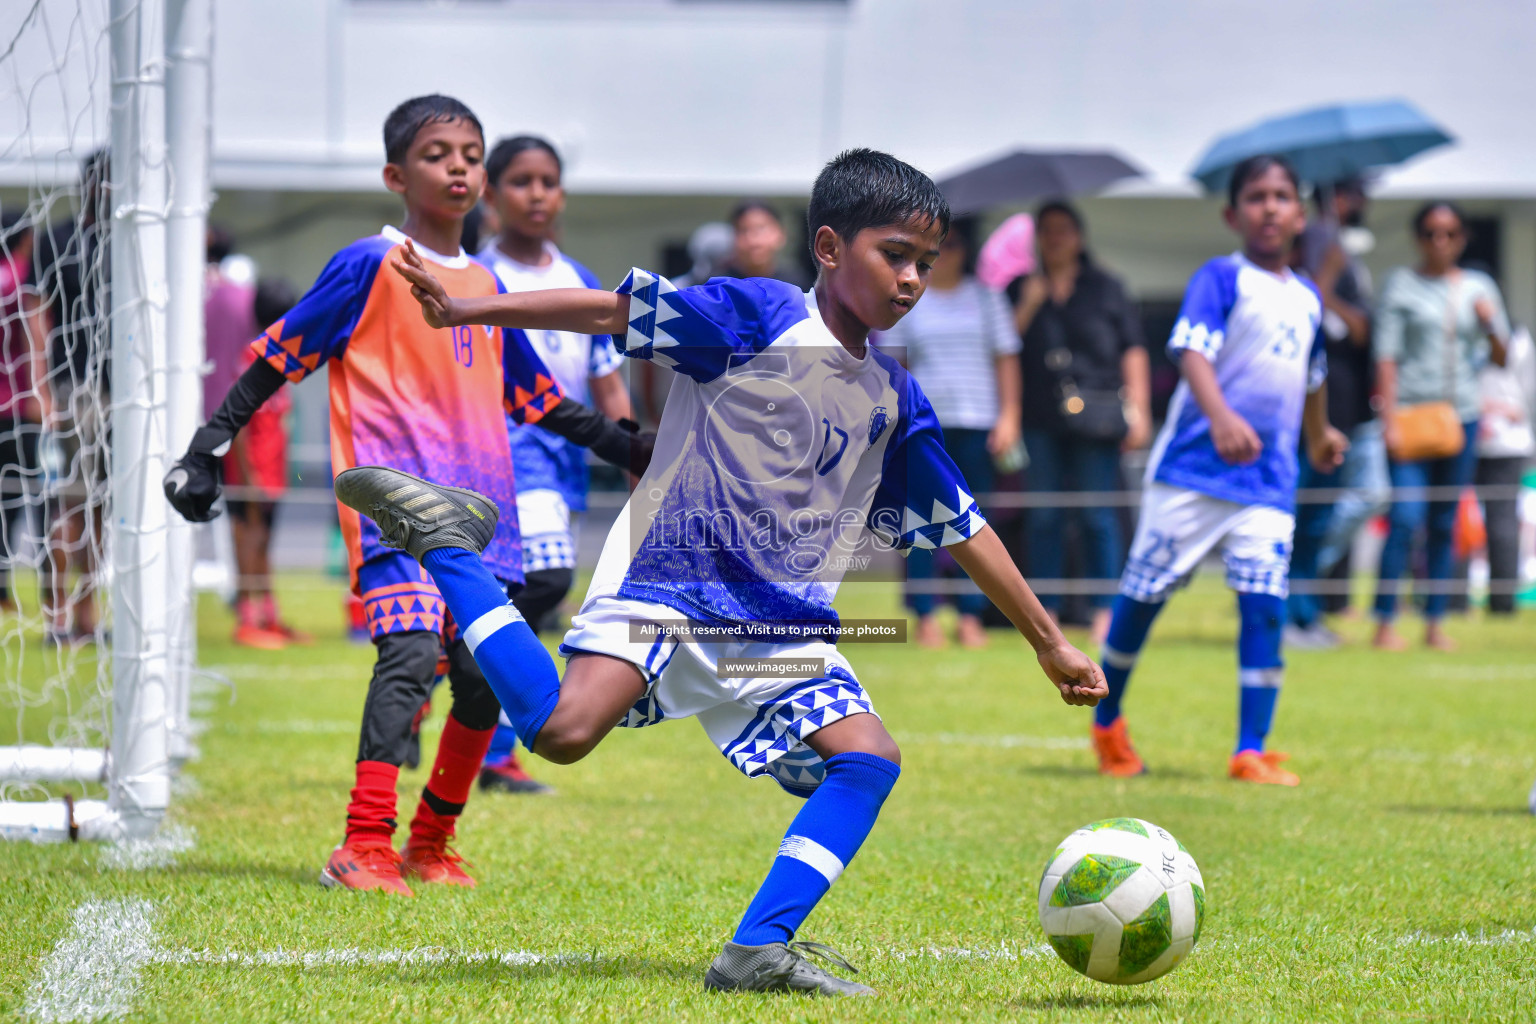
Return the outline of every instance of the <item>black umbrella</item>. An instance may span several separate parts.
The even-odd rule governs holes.
[[[937,181],[956,215],[973,213],[998,205],[1023,203],[1046,197],[1064,197],[1097,191],[1123,178],[1143,176],[1144,172],[1116,154],[1106,151],[1028,151],[1020,150],[993,158],[979,165],[949,175]]]

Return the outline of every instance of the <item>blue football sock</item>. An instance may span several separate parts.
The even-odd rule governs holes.
[[[538,733],[554,709],[559,696],[559,674],[548,651],[508,599],[504,586],[484,567],[476,553],[462,548],[437,548],[426,553],[422,562],[435,581],[467,644],[519,737],[531,751]]]
[[[1116,597],[1113,607],[1111,624],[1101,652],[1101,663],[1109,688],[1108,696],[1100,700],[1094,710],[1095,723],[1101,727],[1110,726],[1121,714],[1121,701],[1142,647],[1153,623],[1162,609],[1164,602],[1151,603],[1139,601],[1121,594]]]
[[[854,856],[873,827],[881,806],[901,773],[898,764],[874,755],[854,752],[835,755],[825,762],[825,777],[796,816],[780,846],[770,871],[748,908],[732,940],[737,943],[752,946],[791,941],[802,923]]]
[[[514,752],[517,742],[517,733],[503,710],[498,722],[485,758],[485,764],[499,764],[507,760]]]
[[[1240,693],[1237,751],[1251,750],[1262,751],[1271,725],[1284,672],[1281,654],[1281,631],[1285,616],[1285,600],[1272,595],[1243,593],[1238,596],[1241,630],[1238,643]]]

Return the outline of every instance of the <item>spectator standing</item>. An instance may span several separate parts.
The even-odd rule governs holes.
[[[1019,339],[1011,327],[1005,297],[976,280],[974,221],[955,219],[934,264],[923,299],[879,340],[882,347],[895,349],[928,396],[944,434],[944,446],[975,495],[993,490],[993,458],[1014,449],[1019,440],[1020,404]],[[914,548],[906,561],[908,581],[920,584],[907,590],[906,603],[918,617],[916,640],[926,647],[941,647],[945,640],[934,616],[939,596],[921,586],[935,577],[935,552]],[[968,583],[965,592],[956,596],[959,643],[969,647],[985,646],[986,636],[980,616],[987,600]]]
[[[256,411],[245,429],[236,436],[223,460],[238,576],[234,641],[237,645],[277,651],[294,642],[307,643],[313,638],[282,621],[273,587],[270,550],[278,503],[287,486],[288,415],[292,400],[285,384]],[[230,278],[220,270],[232,247],[229,237],[216,228],[210,230],[205,298],[206,353],[212,368],[204,387],[205,418],[210,418],[232,386],[256,359],[249,342],[278,321],[296,304],[298,296],[291,285],[282,279],[261,278],[254,286]]]
[[[1344,493],[1335,501],[1298,503],[1289,578],[1303,583],[1292,587],[1287,603],[1288,621],[1284,631],[1285,644],[1302,649],[1327,649],[1338,645],[1341,639],[1321,621],[1322,604],[1306,583],[1329,576],[1336,565],[1347,557],[1355,535],[1367,520],[1387,508],[1390,490],[1380,421],[1373,406],[1375,372],[1371,346],[1371,281],[1368,268],[1342,245],[1340,228],[1361,228],[1368,200],[1361,182],[1353,179],[1318,189],[1314,196],[1320,216],[1313,220],[1296,243],[1296,269],[1313,278],[1324,302],[1323,327],[1328,368],[1327,386],[1329,422],[1351,440],[1341,466],[1321,471],[1307,459],[1300,460],[1299,489],[1341,489]]]
[[[1402,650],[1407,645],[1395,628],[1398,581],[1409,565],[1416,532],[1427,526],[1425,558],[1430,589],[1424,607],[1427,646],[1452,651],[1456,643],[1444,632],[1442,620],[1450,601],[1446,589],[1452,577],[1452,538],[1458,502],[1457,493],[1474,479],[1476,433],[1481,410],[1476,374],[1487,361],[1503,367],[1509,330],[1500,291],[1487,273],[1457,266],[1467,242],[1465,219],[1457,205],[1448,201],[1433,201],[1420,208],[1412,222],[1420,257],[1417,267],[1393,269],[1385,283],[1375,325],[1374,345],[1386,445],[1394,494],[1388,537],[1381,554],[1375,612],[1378,622],[1374,643],[1379,649]],[[1412,492],[1427,487],[1441,489],[1430,501]]]
[[[0,570],[0,609],[15,611],[16,602],[9,588],[9,567],[18,552],[24,529],[28,524],[40,476],[39,444],[45,411],[39,384],[46,375],[47,322],[32,279],[34,227],[17,211],[0,218],[0,557],[7,563]]]
[[[48,373],[38,389],[49,415],[44,428],[59,453],[58,477],[47,487],[47,557],[44,563],[46,641],[57,645],[93,640],[97,623],[95,600],[98,547],[101,541],[101,513],[107,487],[106,412],[110,398],[110,354],[106,347],[110,278],[109,230],[110,162],[108,150],[101,148],[81,161],[80,206],[74,217],[38,236],[33,259],[36,279],[49,324]],[[79,574],[71,584],[72,569]]]
[[[787,241],[781,216],[775,207],[762,199],[747,199],[738,203],[732,212],[730,222],[734,235],[732,253],[719,271],[720,276],[739,278],[769,278],[793,284],[803,289],[809,286],[806,275],[791,265],[783,263],[780,258]]]
[[[1118,491],[1122,488],[1121,453],[1145,446],[1150,438],[1150,366],[1136,308],[1118,279],[1098,266],[1086,250],[1084,222],[1076,208],[1062,201],[1050,201],[1037,210],[1034,221],[1041,270],[1025,278],[1015,312],[1015,326],[1022,338],[1024,443],[1030,458],[1030,484],[1034,492]],[[1087,547],[1084,562],[1088,578],[1109,582],[1116,579],[1124,554],[1119,517],[1114,507],[1096,506],[1080,510]],[[1031,577],[1043,581],[1063,578],[1063,508],[1046,506],[1030,509],[1027,544]],[[1093,638],[1101,643],[1108,628],[1113,591],[1093,595]],[[1045,589],[1039,597],[1048,611],[1058,618],[1063,596]]]
[[[1482,416],[1477,439],[1476,485],[1500,490],[1482,497],[1488,540],[1487,544],[1491,583],[1488,604],[1489,613],[1509,615],[1515,612],[1515,590],[1519,575],[1519,520],[1516,490],[1532,457],[1536,455],[1536,433],[1532,426],[1536,408],[1536,353],[1530,332],[1522,326],[1511,333],[1504,367],[1488,363],[1479,372]]]

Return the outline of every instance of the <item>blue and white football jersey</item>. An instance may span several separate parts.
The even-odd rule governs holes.
[[[519,492],[547,489],[559,492],[571,511],[585,511],[589,477],[585,449],[539,426],[514,424],[509,420],[514,473]],[[582,404],[590,404],[589,378],[606,376],[622,367],[622,359],[609,336],[592,336],[561,331],[525,330],[524,334],[568,397]],[[600,282],[587,268],[563,254],[552,242],[544,245],[552,260],[544,266],[532,266],[510,259],[492,243],[477,258],[495,274],[508,293],[561,288],[601,288]]]
[[[1258,267],[1239,253],[1210,260],[1192,276],[1167,349],[1176,364],[1183,350],[1197,351],[1211,361],[1227,404],[1253,427],[1264,447],[1257,461],[1247,465],[1228,465],[1215,450],[1208,419],[1182,379],[1176,388],[1164,426],[1152,448],[1146,479],[1194,490],[1231,502],[1268,505],[1288,511],[1293,507],[1298,473],[1297,449],[1306,394],[1322,385],[1325,375],[1321,296],[1314,284],[1288,271],[1278,275]]]
[[[753,626],[752,638],[763,641],[775,623],[838,623],[831,603],[844,574],[893,548],[936,547],[966,540],[985,525],[960,473],[945,451],[938,421],[917,383],[896,361],[869,346],[861,359],[839,344],[817,313],[814,294],[771,279],[717,279],[681,291],[664,279],[636,268],[617,290],[631,296],[628,333],[618,344],[625,355],[676,369],[649,469],[607,539],[586,602],[608,595],[665,605],[699,622]]]

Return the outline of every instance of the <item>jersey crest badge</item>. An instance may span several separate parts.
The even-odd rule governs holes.
[[[871,413],[868,430],[869,445],[873,446],[886,429],[889,423],[889,419],[886,407],[882,406],[876,406]]]

